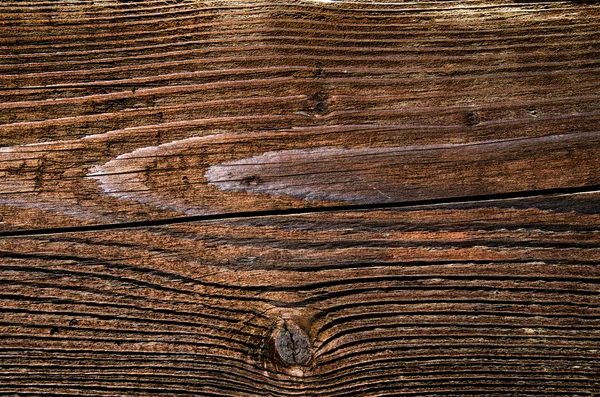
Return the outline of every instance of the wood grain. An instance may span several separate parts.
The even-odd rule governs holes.
[[[0,5],[0,395],[21,396],[507,396],[600,396],[600,6],[595,1],[401,1],[117,0],[87,1],[5,0]]]
[[[24,395],[298,395],[302,396],[459,395],[596,395],[600,390],[599,214],[597,193],[420,207],[399,210],[332,212],[328,213],[246,218],[145,228],[1,239],[0,392]]]
[[[529,194],[536,189],[597,186],[595,138],[572,145],[571,138],[597,135],[599,129],[599,9],[594,3],[549,2],[545,3],[482,1],[454,2],[287,2],[231,1],[60,3],[7,1],[0,5],[0,109],[0,200],[3,231],[147,221],[194,215],[309,208],[354,203],[404,202],[408,197],[451,197],[482,192]],[[376,156],[360,157],[373,172],[340,172],[341,186],[317,187],[316,180],[287,178],[283,185],[307,185],[304,194],[285,187],[277,193],[251,175],[241,175],[253,184],[248,189],[209,183],[205,173],[221,164],[262,158],[265,153],[307,149],[337,154],[336,149],[389,153],[380,164]],[[494,153],[491,141],[522,142],[523,147],[496,154],[504,176],[492,184],[492,171],[483,164],[454,174],[469,186],[447,184],[445,188],[426,188],[428,178],[443,178],[436,166],[418,171],[422,183],[401,175],[390,158],[396,149],[417,146],[460,145],[443,153],[458,155],[452,169],[475,159],[469,153],[476,143]],[[566,138],[551,155],[542,150],[525,162],[536,142],[551,142],[558,135]],[[331,164],[311,168],[316,174]],[[363,190],[352,198],[348,189]]]

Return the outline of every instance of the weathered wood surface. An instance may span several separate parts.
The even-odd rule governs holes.
[[[0,1],[0,395],[199,395],[216,396],[547,395],[594,396],[600,394],[600,7],[596,2],[460,1],[426,2],[214,1],[26,1]]]
[[[0,390],[7,393],[34,394],[146,395],[179,394],[222,395],[491,395],[511,393],[518,395],[596,395],[600,390],[600,331],[598,194],[586,194],[576,198],[530,199],[395,210],[333,213],[234,219],[226,221],[172,225],[145,229],[64,234],[0,240],[2,260]],[[290,354],[277,355],[274,340],[279,332],[299,326],[311,345],[295,354],[302,365],[289,365]]]
[[[4,2],[0,7],[0,145],[0,201],[4,231],[152,220],[202,214],[321,206],[349,203],[398,202],[434,198],[599,185],[598,161],[600,62],[600,10],[597,4],[484,2],[409,2],[405,3],[192,1],[183,3],[149,2],[34,2]],[[295,164],[242,168],[232,174],[218,172],[221,163],[277,161],[282,156]],[[333,173],[324,174],[341,156],[355,167],[346,171],[343,161]],[[312,162],[308,176],[296,179],[299,169]]]

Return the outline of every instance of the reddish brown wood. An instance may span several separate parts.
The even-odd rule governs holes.
[[[600,8],[596,2],[550,1],[316,1],[198,0],[90,1],[5,0],[0,7],[0,394],[75,396],[437,396],[594,396],[600,394],[600,197],[599,168]]]
[[[511,153],[525,160],[533,147],[557,136],[592,137],[599,129],[598,6],[578,3],[424,2],[241,2],[130,3],[109,1],[101,5],[33,2],[29,4],[8,1],[0,8],[3,29],[0,35],[0,145],[0,201],[4,231],[165,219],[199,214],[323,206],[353,202],[399,202],[416,198],[468,196],[481,192],[502,193],[528,192],[542,188],[588,187],[597,185],[595,138],[574,145],[565,140],[559,154],[541,149],[528,162],[510,159],[508,152],[496,152],[499,166],[445,164],[464,184],[451,180],[444,186],[446,172],[435,167],[419,171],[421,183],[399,173],[389,155],[367,175],[339,174],[343,184],[328,192],[313,184],[324,179],[286,180],[284,186],[308,185],[304,193],[285,187],[290,195],[268,194],[271,186],[258,183],[233,194],[207,185],[206,171],[223,163],[296,149],[385,151],[414,146],[464,145],[443,153],[457,155],[455,162],[471,161],[469,145],[498,140],[519,140]],[[479,176],[503,174],[495,183]],[[429,188],[428,178],[438,179],[436,188]],[[362,189],[355,198],[348,189]],[[364,161],[377,163],[378,159],[366,156]],[[376,186],[369,189],[361,178]],[[104,169],[111,175],[99,176]]]
[[[0,390],[22,394],[126,395],[398,395],[497,395],[504,392],[526,395],[594,395],[599,387],[600,299],[598,293],[600,251],[597,212],[598,194],[552,197],[379,211],[360,211],[234,219],[147,228],[0,239],[2,293],[0,319]]]

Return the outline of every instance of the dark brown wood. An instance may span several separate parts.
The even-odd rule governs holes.
[[[595,140],[599,124],[599,9],[594,3],[414,2],[371,3],[349,2],[241,2],[131,3],[110,1],[103,5],[5,2],[0,9],[3,29],[0,34],[0,145],[0,200],[4,231],[166,219],[188,215],[323,206],[361,202],[400,202],[409,199],[492,193],[525,192],[542,188],[587,187],[598,185]],[[347,186],[334,186],[332,193],[314,185],[315,180],[285,180],[284,186],[304,184],[310,193],[268,194],[272,187],[247,174],[248,188],[234,194],[207,183],[206,171],[223,163],[262,156],[266,153],[301,149],[321,150],[340,149],[387,153],[371,172],[338,174]],[[496,153],[499,166],[483,161],[473,168],[450,163],[417,170],[420,182],[402,174],[403,160],[391,161],[396,150],[414,146],[463,145],[434,154],[457,156],[454,162],[477,161],[471,151],[475,144],[493,153],[496,149],[489,141],[517,139],[510,151]],[[455,178],[465,178],[465,184],[445,183],[440,167],[452,168]],[[540,148],[528,161],[530,151],[537,145],[551,145],[553,153]],[[312,165],[312,172],[328,172],[328,163]],[[428,178],[437,178],[438,188],[429,187]],[[376,157],[360,157],[366,162],[379,162]],[[409,154],[408,165],[421,160]],[[347,191],[361,189],[355,198]]]
[[[504,392],[525,395],[595,395],[600,388],[600,330],[598,193],[538,199],[505,200],[397,210],[344,212],[235,219],[135,229],[0,239],[2,262],[0,388],[6,393],[97,395],[398,395],[496,395]]]
[[[71,1],[9,0],[0,4],[0,395],[113,396],[373,396],[396,395],[427,396],[591,396],[600,395],[600,6],[595,2],[546,1],[275,1]]]

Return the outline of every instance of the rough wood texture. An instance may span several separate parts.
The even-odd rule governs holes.
[[[234,219],[226,221],[182,224],[151,228],[0,239],[2,262],[0,388],[4,393],[79,395],[298,395],[302,396],[409,395],[596,395],[600,390],[599,212],[571,211],[598,205],[600,194],[591,193],[573,196],[377,211],[360,211]]]
[[[3,2],[0,6],[0,145],[0,201],[4,231],[152,220],[200,214],[322,206],[347,203],[401,202],[408,199],[526,191],[539,189],[597,185],[600,67],[600,10],[597,5],[566,2],[520,3],[487,1],[394,3],[253,1],[56,3],[32,2]],[[284,154],[289,150],[320,148],[361,149],[373,155],[360,157],[369,170],[341,170],[335,178],[349,186],[316,186],[312,178],[271,183],[241,171],[237,181],[250,187],[220,190],[224,183],[207,184],[208,168],[253,157],[259,162],[266,151]],[[406,173],[423,159],[407,151],[414,146],[460,145],[428,155],[452,158],[449,163],[432,164]],[[465,187],[449,183],[433,192],[428,180],[444,183],[440,168],[453,168],[449,178],[465,178]],[[490,141],[519,139],[510,148]],[[298,169],[314,156],[293,159]],[[486,153],[498,151],[493,163],[486,164]],[[412,185],[407,195],[399,194],[397,186]],[[308,192],[290,190],[289,185],[305,185]],[[545,147],[530,156],[538,144]]]
[[[121,396],[190,395],[215,396],[551,395],[600,396],[600,5],[594,2],[474,1],[403,2],[87,0],[83,1],[5,0],[0,7],[0,395]]]

